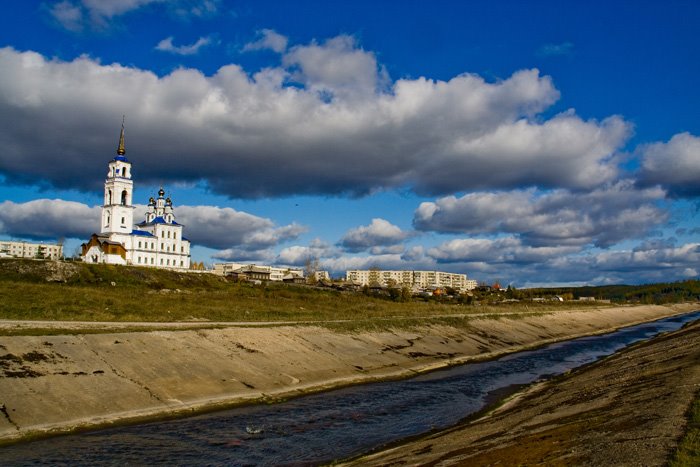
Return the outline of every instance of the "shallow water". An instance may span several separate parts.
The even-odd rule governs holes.
[[[177,420],[157,422],[52,438],[0,448],[0,462],[4,465],[264,465],[314,465],[352,456],[407,437],[451,426],[485,406],[490,394],[500,393],[506,388],[530,383],[594,361],[633,343],[652,337],[662,332],[679,329],[683,324],[700,318],[700,311],[623,329],[610,334],[582,338],[550,345],[540,349],[512,354],[493,361],[467,364],[426,374],[407,380],[362,385],[294,399],[280,404],[244,407]]]

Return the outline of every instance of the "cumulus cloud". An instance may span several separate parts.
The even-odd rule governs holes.
[[[465,273],[470,277],[489,283],[498,281],[502,284],[513,284],[519,287],[536,287],[572,284],[581,285],[604,284],[635,284],[651,282],[669,282],[699,277],[700,244],[692,243],[676,246],[670,242],[645,242],[632,249],[578,252],[575,247],[532,247],[525,245],[514,236],[496,239],[458,239],[449,241],[428,250],[427,255],[435,259],[439,269]]]
[[[68,0],[65,0],[54,4],[49,7],[49,14],[64,28],[73,32],[80,32],[83,28],[83,10],[77,5]]]
[[[698,277],[700,260],[700,243],[688,243],[678,246],[674,246],[666,244],[649,244],[628,250],[606,251],[571,257],[563,257],[551,262],[538,271],[541,280],[545,283],[558,275],[561,280],[582,280],[591,283],[623,283],[634,284],[650,282],[668,282]]]
[[[329,96],[343,98],[362,98],[374,95],[378,89],[382,87],[388,79],[388,75],[383,67],[379,67],[374,54],[357,48],[356,40],[351,36],[341,35],[326,41],[322,44],[313,43],[303,46],[294,46],[283,58],[283,65],[297,69],[292,77],[312,91],[324,96]]]
[[[642,146],[639,150],[642,160],[642,166],[640,170],[640,183],[645,186],[658,184],[667,188],[671,195],[682,197],[686,196],[693,197],[700,195],[700,138],[686,132],[674,135],[667,143],[659,142]]]
[[[362,269],[368,269],[376,267],[382,269],[401,269],[434,270],[436,266],[435,262],[428,258],[424,258],[420,261],[408,261],[399,254],[383,254],[379,255],[358,256],[342,255],[331,258],[322,259],[321,264],[322,267],[337,274],[344,274],[347,270]]]
[[[632,181],[621,181],[586,193],[577,193],[562,189],[545,192],[534,189],[505,192],[476,192],[459,197],[451,196],[420,204],[414,215],[414,226],[420,230],[450,233],[491,234],[516,234],[526,244],[534,246],[553,246],[568,245],[583,246],[591,244],[600,247],[608,247],[625,239],[640,238],[668,220],[668,213],[657,204],[666,194],[660,188],[636,189]]]
[[[617,176],[617,165],[610,159],[627,137],[629,125],[618,117],[585,121],[570,112],[546,120],[537,116],[559,97],[549,77],[542,77],[537,70],[518,71],[508,79],[490,83],[475,75],[461,75],[444,82],[423,78],[398,80],[386,91],[376,90],[380,74],[373,54],[354,47],[346,37],[292,48],[283,60],[289,67],[268,68],[251,76],[237,65],[226,65],[209,77],[194,69],[178,69],[160,78],[151,72],[115,64],[102,64],[85,56],[66,62],[8,48],[0,49],[0,123],[3,127],[0,172],[20,182],[47,182],[60,187],[98,189],[105,162],[116,144],[121,113],[127,113],[127,151],[143,183],[205,182],[216,192],[235,197],[285,196],[293,194],[362,195],[378,189],[409,187],[421,193],[444,194],[459,191],[527,186],[592,188]],[[54,170],[57,156],[66,167],[81,167],[82,171]],[[302,86],[285,84],[293,74]]]
[[[87,29],[102,30],[109,28],[111,22],[116,18],[151,4],[161,4],[174,16],[186,19],[192,17],[205,17],[213,15],[217,12],[220,0],[63,0],[47,6],[50,16],[62,27],[73,32],[79,32]]]
[[[282,249],[276,259],[277,263],[282,264],[299,266],[304,265],[307,261],[316,259],[337,257],[341,254],[338,249],[318,238],[310,242],[308,246],[295,245]]]
[[[49,6],[49,13],[61,26],[70,31],[77,32],[87,28],[100,29],[106,28],[112,18],[122,15],[130,11],[138,9],[148,4],[161,2],[164,0],[84,0],[78,1],[64,0]]]
[[[161,51],[167,52],[179,55],[192,55],[196,54],[204,47],[212,44],[212,39],[209,37],[201,37],[195,42],[189,45],[175,46],[173,43],[173,37],[171,36],[162,40],[156,45],[155,49]]]
[[[562,246],[533,247],[523,244],[520,239],[513,237],[494,239],[479,239],[471,238],[450,240],[436,247],[428,249],[427,255],[433,258],[440,263],[458,263],[487,262],[492,264],[501,263],[508,263],[515,264],[541,262],[554,257],[560,257],[578,251],[578,247]]]
[[[209,206],[183,206],[175,206],[175,212],[178,222],[185,225],[185,236],[195,244],[217,249],[224,249],[234,247],[245,250],[256,251],[265,249],[296,238],[308,229],[295,223],[280,227],[275,226],[272,220],[232,209]]]
[[[235,249],[239,251],[255,252],[259,253],[285,242],[293,240],[306,231],[306,227],[294,223],[284,226],[276,226],[272,220],[232,209],[212,206],[191,206],[183,205],[175,207],[176,220],[185,226],[185,236],[196,245],[217,249]],[[56,238],[65,237],[86,239],[100,228],[101,206],[90,207],[82,203],[55,199],[40,199],[24,203],[15,203],[11,201],[0,202],[0,233],[20,237],[43,238]],[[146,205],[136,205],[134,219],[137,224],[145,218]]]
[[[288,38],[285,36],[278,33],[271,29],[261,29],[258,33],[259,38],[255,41],[246,44],[243,48],[243,52],[269,49],[277,53],[282,53],[286,50],[288,43]]]
[[[15,203],[11,201],[0,202],[0,233],[16,237],[42,239],[55,239],[63,237],[74,238],[87,238],[99,225],[101,212],[99,207],[89,207],[85,204],[57,199],[38,199],[23,203]]]
[[[409,237],[411,233],[402,231],[400,228],[381,218],[374,218],[369,225],[355,228],[348,231],[338,243],[342,247],[347,251],[353,252],[357,252],[374,247],[383,247],[397,244],[403,241]]]
[[[270,263],[275,260],[276,256],[272,249],[252,250],[240,248],[229,248],[218,251],[212,255],[212,258],[225,261],[258,263]]]

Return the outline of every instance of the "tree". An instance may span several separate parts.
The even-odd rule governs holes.
[[[319,269],[320,262],[318,258],[314,256],[307,259],[305,263],[304,272],[306,279],[307,283],[311,284],[315,284],[317,282],[316,277],[316,273]]]
[[[412,297],[412,291],[410,287],[408,285],[404,284],[403,286],[402,284],[401,291],[400,300],[405,302],[406,301],[410,301]]]
[[[35,256],[36,259],[45,259],[45,246],[43,245],[39,245]]]
[[[369,283],[370,287],[377,287],[381,286],[381,282],[380,271],[378,267],[376,266],[372,266],[369,270]]]

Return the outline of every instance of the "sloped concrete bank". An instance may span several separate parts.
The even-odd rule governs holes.
[[[348,464],[361,466],[420,465],[460,466],[467,465],[539,465],[556,466],[579,465],[608,466],[667,466],[687,427],[686,416],[688,408],[700,390],[700,322],[696,322],[681,329],[633,346],[605,359],[561,377],[531,386],[485,416],[389,449],[359,458]]]
[[[669,306],[645,306],[595,309],[583,311],[564,311],[535,316],[488,318],[470,318],[463,327],[429,325],[416,329],[379,332],[341,333],[315,326],[249,327],[69,335],[0,337],[0,443],[36,435],[55,433],[226,407],[235,404],[269,401],[351,384],[409,376],[416,373],[475,359],[486,359],[555,341],[602,332],[697,309],[697,304]]]

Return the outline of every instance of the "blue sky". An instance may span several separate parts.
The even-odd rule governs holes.
[[[98,227],[104,171],[115,150],[122,115],[126,115],[126,152],[133,165],[136,203],[144,204],[161,184],[173,197],[176,215],[194,244],[193,259],[207,263],[230,260],[300,265],[313,256],[334,273],[368,267],[434,269],[462,272],[480,281],[532,285],[634,283],[697,278],[700,267],[700,123],[697,116],[700,45],[696,30],[700,17],[698,2],[481,2],[477,1],[291,2],[192,0],[50,0],[6,2],[0,30],[0,237],[50,241],[64,236],[69,254]]]

